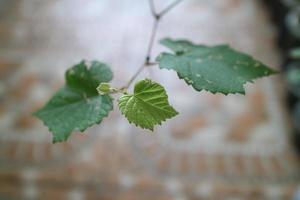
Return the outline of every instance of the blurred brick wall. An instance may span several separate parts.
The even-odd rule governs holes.
[[[146,70],[140,77],[150,77],[166,86],[172,103],[181,114],[155,130],[154,134],[139,129],[128,123],[116,109],[101,125],[88,129],[85,134],[74,133],[67,143],[51,145],[51,135],[41,123],[30,114],[43,104],[55,90],[63,84],[63,73],[68,67],[81,59],[98,59],[111,65],[115,73],[114,85],[123,85],[143,60],[152,20],[146,1],[111,0],[50,0],[46,1],[34,0],[0,0],[0,132],[0,199],[163,199],[291,199],[298,186],[299,180],[299,161],[289,143],[288,123],[284,111],[279,77],[268,78],[247,85],[247,95],[212,95],[205,92],[197,93],[176,78],[175,73],[153,69]],[[267,64],[275,67],[280,64],[280,58],[275,46],[276,30],[270,23],[263,7],[258,1],[240,0],[193,0],[184,2],[163,19],[158,37],[188,38],[199,43],[203,42],[208,44],[227,43],[238,49],[248,52]],[[171,1],[158,1],[158,7],[162,8]],[[157,44],[154,49],[155,56],[162,48]]]

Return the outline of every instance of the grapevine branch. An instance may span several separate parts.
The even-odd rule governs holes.
[[[164,16],[169,12],[181,2],[184,0],[176,0],[160,12],[158,13],[155,8],[154,0],[149,0],[149,5],[151,13],[154,19],[154,21],[151,33],[150,39],[148,44],[147,51],[144,62],[143,63],[134,74],[132,77],[125,86],[120,89],[123,91],[127,90],[140,73],[144,70],[145,67],[154,65],[156,64],[155,62],[151,62],[151,55],[153,47],[157,32],[160,21],[162,18]]]
[[[156,11],[155,7],[154,0],[149,0],[149,4],[152,16],[155,18],[156,16]]]
[[[168,6],[158,14],[161,18],[163,16],[166,14],[179,4],[179,3],[183,1],[184,0],[177,0],[175,1]]]
[[[159,12],[156,11],[154,0],[148,0],[151,13],[153,17],[153,25],[152,30],[149,34],[149,43],[144,44],[147,46],[143,63],[132,76],[127,85],[122,88],[116,88],[111,86],[112,74],[111,68],[102,62],[96,61],[89,63],[80,62],[68,70],[65,77],[66,82],[64,87],[57,92],[43,107],[34,113],[35,116],[42,120],[53,134],[53,143],[66,141],[74,130],[79,130],[82,132],[89,127],[102,121],[113,109],[113,99],[108,95],[112,94],[123,95],[118,100],[118,106],[120,111],[127,119],[129,123],[132,123],[139,127],[153,131],[156,125],[161,125],[162,122],[172,118],[179,114],[172,106],[169,102],[167,93],[164,87],[154,81],[145,79],[138,82],[133,93],[127,94],[128,89],[145,67],[158,64],[151,57],[155,39],[161,18],[165,15],[183,0],[172,0],[171,3]],[[191,86],[198,92],[205,90],[214,94],[221,93],[225,95],[238,93],[245,94],[244,85],[248,82],[253,82],[254,79],[278,73],[251,56],[235,50],[227,46],[224,48],[217,48],[213,46],[205,46],[186,41],[185,44],[191,51],[187,54],[177,55],[178,48],[173,49],[173,57],[162,53],[160,57],[160,68],[165,69],[169,69],[175,71],[180,79],[185,79],[186,84]],[[182,44],[182,40],[176,40],[165,38],[163,47],[172,45],[175,47]],[[93,86],[98,82],[99,84],[95,91],[92,87],[81,87],[80,82],[88,86]],[[223,75],[213,73],[216,69],[221,67],[220,71]],[[203,56],[206,52],[210,52],[210,55]],[[180,62],[183,67],[176,67]],[[76,100],[76,107],[72,106]],[[210,67],[209,65],[215,65],[215,68]],[[147,95],[151,92],[151,98]],[[74,113],[72,116],[68,113]]]

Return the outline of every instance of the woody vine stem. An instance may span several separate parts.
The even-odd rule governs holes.
[[[158,28],[160,20],[169,12],[181,2],[184,0],[177,0],[172,3],[160,12],[157,12],[155,8],[154,0],[149,0],[149,5],[151,13],[154,19],[153,28],[152,26],[151,36],[148,45],[147,49],[147,53],[145,59],[143,63],[138,69],[132,77],[125,86],[120,89],[122,91],[126,91],[137,77],[144,69],[146,67],[148,67],[156,64],[155,62],[151,62],[151,55]]]

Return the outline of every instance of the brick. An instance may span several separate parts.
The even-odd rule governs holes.
[[[259,120],[267,120],[267,114],[265,110],[266,104],[265,100],[265,96],[263,92],[259,89],[258,89],[250,95],[248,100],[251,107],[251,111],[250,109],[252,115],[256,115]]]
[[[2,79],[2,80],[8,77],[19,68],[20,64],[8,61],[2,60],[0,60],[0,79]]]
[[[192,155],[188,154],[190,153],[184,152],[178,155],[179,163],[179,173],[184,173],[182,174],[189,172],[191,170],[190,157]]]
[[[18,129],[23,129],[21,130],[33,128],[34,126],[37,121],[37,120],[34,116],[33,118],[32,112],[28,111],[30,112],[26,112],[19,115],[15,121],[15,127]]]
[[[104,170],[109,170],[109,172],[114,171],[118,171],[123,164],[124,167],[124,163],[123,163],[118,159],[120,158],[124,159],[123,155],[127,154],[126,149],[121,149],[125,151],[121,153],[123,154],[121,157],[120,153],[122,152],[118,152],[118,145],[111,141],[102,141],[101,144],[94,147],[93,152],[95,153],[94,157],[98,160],[99,160],[99,167]],[[110,149],[108,154],[107,149]],[[111,148],[112,146],[116,148]]]
[[[7,24],[1,24],[0,22],[0,41],[4,40],[2,41],[4,41],[5,38],[7,43],[7,39],[9,35],[11,32],[9,28],[11,28],[11,25]]]
[[[139,176],[137,180],[136,181],[134,188],[138,189],[147,190],[147,188],[154,188],[158,190],[160,190],[164,186],[160,180],[152,176],[142,175],[144,176]]]
[[[255,175],[262,176],[266,173],[265,172],[263,165],[261,161],[262,158],[259,156],[252,156],[251,159],[254,165],[253,166],[253,170],[255,173]]]
[[[18,186],[20,186],[22,181],[21,174],[16,170],[12,171],[12,170],[8,171],[0,171],[0,183],[3,184],[13,185],[17,187]]]
[[[162,155],[162,157],[158,160],[157,165],[157,170],[163,173],[167,173],[169,171],[169,167],[171,164],[171,158],[170,153],[164,153],[164,155]]]
[[[13,141],[11,142],[6,142],[9,143],[5,146],[7,147],[6,150],[6,154],[5,158],[9,160],[15,160],[16,158],[16,154],[18,146],[18,142]]]
[[[294,186],[286,186],[283,190],[283,197],[281,198],[286,199],[293,199],[295,195],[295,194],[297,191],[298,187]]]
[[[52,152],[52,148],[54,148],[56,147],[52,145],[54,144],[47,143],[45,144],[43,144],[44,153],[43,158],[45,160],[50,160],[54,158],[52,157],[54,157]]]
[[[4,183],[0,183],[0,199],[7,200],[17,200],[22,199],[22,191],[20,187],[13,185],[6,184]]]
[[[1,171],[0,172],[0,199],[20,199],[22,195],[22,181],[20,173],[16,170],[5,171],[3,170]]]
[[[119,163],[121,163],[122,167],[122,169],[125,169],[138,170],[139,167],[140,169],[138,162],[135,158],[132,151],[129,146],[131,144],[127,144],[127,143],[125,144],[119,144],[119,151],[117,156],[118,156]]]
[[[204,154],[197,154],[196,158],[195,156],[196,162],[196,167],[197,173],[202,174],[202,175],[205,174],[208,169],[207,162],[207,156]]]
[[[159,200],[172,200],[171,196],[168,195],[163,193],[158,192],[137,191],[134,191],[130,192],[123,192],[118,195],[115,199],[130,200],[154,200],[152,199]]]
[[[205,127],[206,127],[207,123],[207,119],[204,116],[200,115],[189,119],[190,120],[185,121],[185,123],[182,123],[182,126],[176,126],[176,130],[174,127],[171,131],[172,131],[172,136],[180,139],[189,138],[193,135],[195,130],[200,130]]]
[[[85,194],[86,199],[89,200],[103,200],[101,199],[106,200],[116,200],[117,194],[104,194],[100,193],[100,194],[96,192],[89,192]]]
[[[215,156],[216,164],[216,171],[217,169],[216,173],[219,174],[225,174],[226,172],[225,156],[223,155],[217,155]]]
[[[276,175],[276,176],[280,176],[284,175],[284,170],[280,164],[279,158],[276,156],[272,156],[270,159],[270,163],[273,170]]]
[[[71,174],[65,167],[61,166],[62,167],[56,168],[50,167],[49,169],[41,171],[40,172],[36,178],[36,180],[37,184],[50,183],[48,184],[54,183],[58,183],[63,182],[61,183],[67,182],[71,182],[72,184],[73,178],[71,175]]]
[[[285,156],[285,157],[290,164],[290,165],[299,166],[300,164],[300,158],[299,156],[295,154],[290,153],[286,155]]]
[[[245,175],[245,171],[244,160],[245,158],[241,155],[238,155],[234,156],[235,174],[236,173],[240,175]]]
[[[251,129],[256,125],[256,121],[257,122],[255,117],[248,114],[249,113],[245,113],[243,114],[238,116],[234,121],[235,122],[229,133],[227,136],[228,139],[231,140],[241,143],[242,142],[246,142],[249,136]]]
[[[0,117],[2,117],[7,111],[7,109],[5,105],[4,104],[3,102],[2,104],[0,100]]]
[[[59,200],[65,200],[67,197],[70,190],[69,188],[60,187],[58,186],[53,186],[55,187],[40,188],[39,193],[38,199],[49,200],[54,200],[52,199]]]
[[[215,188],[214,194],[214,198],[218,199],[229,198],[251,199],[264,199],[264,194],[260,187],[253,187],[245,185],[237,186],[239,185],[233,185],[217,184]]]
[[[38,81],[37,76],[34,74],[28,74],[26,75],[25,75],[17,82],[13,85],[15,86],[10,89],[10,91],[9,96],[17,100],[25,99],[26,96],[33,87]]]
[[[23,151],[24,157],[23,157],[26,161],[30,162],[34,161],[34,151],[33,153],[34,149],[34,144],[32,143],[25,143],[22,145],[26,146],[24,148],[24,153]]]
[[[238,142],[247,142],[247,141],[252,130],[258,124],[266,120],[267,120],[267,115],[265,109],[265,101],[263,93],[259,90],[250,94],[248,100],[249,104],[249,108],[244,112],[238,115],[233,121],[235,122],[227,135],[227,139],[232,140]]]

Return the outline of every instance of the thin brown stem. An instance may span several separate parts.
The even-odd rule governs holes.
[[[177,0],[175,1],[168,6],[159,13],[158,16],[162,17],[170,11],[180,3],[184,0]]]
[[[144,63],[138,69],[132,77],[128,82],[124,88],[129,88],[129,87],[132,83],[143,70],[146,66],[150,66],[155,64],[153,63],[151,63],[151,54],[152,50],[156,35],[158,27],[159,21],[156,17],[152,28],[150,39],[148,45],[146,57]]]
[[[149,41],[148,48],[145,60],[145,64],[148,64],[151,60],[151,55],[153,47],[154,42],[156,37],[157,32],[159,23],[159,19],[155,18],[154,24],[153,24],[151,36]]]
[[[153,17],[155,18],[157,14],[156,11],[155,7],[154,0],[149,0],[148,3],[149,1],[150,10]]]
[[[129,87],[132,83],[143,70],[146,66],[146,64],[144,64],[140,66],[136,72],[128,82],[125,87],[122,88],[124,89],[128,89]]]
[[[183,0],[176,0],[159,13],[156,12],[155,7],[154,0],[149,0],[149,4],[151,12],[152,15],[154,19],[154,23],[152,29],[150,38],[147,49],[146,57],[144,62],[138,69],[131,78],[125,86],[120,89],[124,91],[127,89],[128,89],[133,82],[137,77],[143,70],[145,67],[150,66],[158,64],[154,62],[151,62],[151,55],[153,47],[157,32],[159,24],[161,18],[171,10]]]

